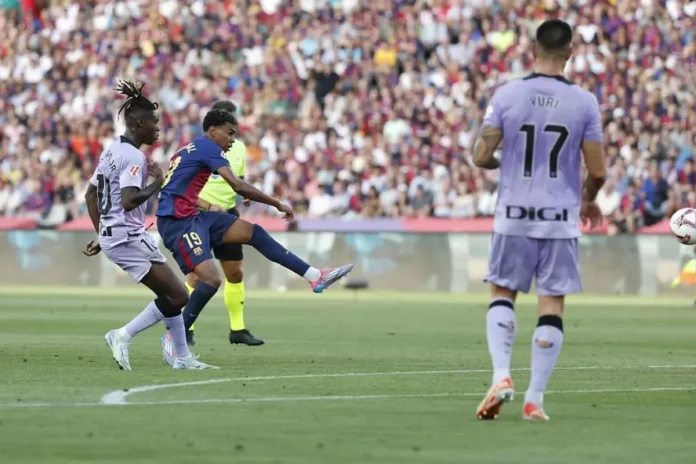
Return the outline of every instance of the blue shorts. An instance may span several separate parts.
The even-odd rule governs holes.
[[[194,268],[203,262],[213,258],[211,249],[221,243],[223,235],[238,218],[225,212],[217,212],[203,211],[198,215],[181,219],[170,216],[157,217],[158,231],[166,248],[172,253],[181,270],[185,275],[192,272]]]

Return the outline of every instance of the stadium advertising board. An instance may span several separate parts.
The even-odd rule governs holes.
[[[352,261],[356,266],[351,279],[366,280],[372,290],[408,291],[485,292],[486,287],[482,280],[487,268],[487,256],[489,249],[489,235],[472,233],[347,232],[276,232],[273,237],[316,266],[321,267]],[[679,245],[670,235],[644,235],[609,237],[602,235],[586,235],[580,239],[581,271],[586,292],[593,294],[632,294],[647,295],[677,293],[693,296],[693,288],[682,285],[672,289],[670,285],[684,264],[693,258],[691,248]],[[0,281],[4,285],[66,285],[107,286],[132,285],[128,277],[102,254],[92,258],[85,257],[81,252],[95,233],[39,230],[0,231],[0,254],[3,265],[0,269]],[[245,279],[248,289],[306,289],[306,283],[281,267],[267,261],[251,247],[245,247]],[[160,243],[165,255],[171,257]]]

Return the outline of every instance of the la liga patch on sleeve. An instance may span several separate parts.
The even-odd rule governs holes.
[[[133,177],[135,177],[139,174],[141,167],[137,165],[131,165],[128,170],[129,174]]]

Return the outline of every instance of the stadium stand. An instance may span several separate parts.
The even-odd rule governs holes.
[[[162,0],[90,1],[0,0],[0,211],[3,216],[30,217],[49,228],[84,214],[83,193],[101,147],[120,130],[112,88],[115,77],[136,78],[148,83],[147,91],[162,105],[162,138],[148,153],[165,165],[173,151],[199,134],[202,114],[217,98],[229,98],[240,106],[241,137],[249,148],[248,179],[268,192],[290,201],[299,213],[309,217],[361,216],[466,218],[491,215],[496,199],[496,174],[477,170],[469,162],[471,142],[491,94],[500,83],[529,73],[533,30],[542,19],[555,16],[569,20],[576,30],[576,52],[567,69],[569,78],[597,95],[604,114],[610,179],[598,200],[605,215],[611,219],[610,235],[655,224],[681,206],[696,206],[696,174],[692,157],[695,139],[694,71],[696,2],[680,0],[654,1],[537,0],[523,2],[483,0],[228,0],[215,2]],[[256,205],[250,214],[268,214]]]

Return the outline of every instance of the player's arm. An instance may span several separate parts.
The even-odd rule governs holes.
[[[97,187],[90,182],[90,183],[85,194],[85,199],[88,211],[89,216],[93,225],[94,229],[98,232],[100,219],[100,215],[98,207],[98,202]]]
[[[229,166],[223,166],[217,169],[217,173],[228,183],[233,190],[245,198],[254,201],[272,206],[285,214],[287,219],[291,219],[295,216],[291,208],[278,200],[264,193],[249,183],[236,176],[232,171]]]
[[[599,191],[604,184],[606,179],[606,171],[601,116],[597,100],[592,95],[591,100],[589,119],[584,132],[581,147],[587,174],[583,187],[583,193],[582,200],[588,202],[594,202]]]
[[[125,211],[131,211],[144,203],[161,189],[163,183],[164,177],[163,171],[157,162],[148,160],[148,172],[154,179],[152,183],[141,189],[136,185],[142,185],[142,170],[134,174],[130,169],[135,169],[136,165],[132,166],[121,174],[121,200],[122,206]]]
[[[482,122],[482,126],[474,145],[473,156],[473,163],[478,167],[485,169],[496,169],[500,167],[500,161],[493,156],[503,137],[501,112],[502,104],[498,103],[500,91],[495,93],[488,106]]]
[[[90,181],[87,190],[85,194],[85,198],[89,216],[96,232],[99,232],[100,215],[98,202],[97,177],[97,173],[96,170]],[[86,249],[82,252],[87,256],[93,256],[99,253],[101,249],[98,240],[92,240],[87,243]]]
[[[274,198],[264,193],[255,187],[234,174],[229,166],[222,166],[217,172],[230,186],[235,192],[246,198],[265,204],[272,206],[278,209],[281,205],[281,202]]]
[[[197,201],[197,207],[202,210],[208,211],[212,211],[225,212],[226,210],[225,208],[217,204],[212,203],[199,198]]]
[[[480,131],[474,146],[473,158],[473,162],[475,166],[485,169],[498,169],[500,166],[500,161],[493,156],[502,139],[503,135],[502,128],[488,125],[483,125]]]
[[[591,141],[582,141],[582,150],[586,168],[588,172],[583,185],[583,201],[594,202],[598,193],[605,182],[606,178],[606,173],[604,149],[601,142]]]

